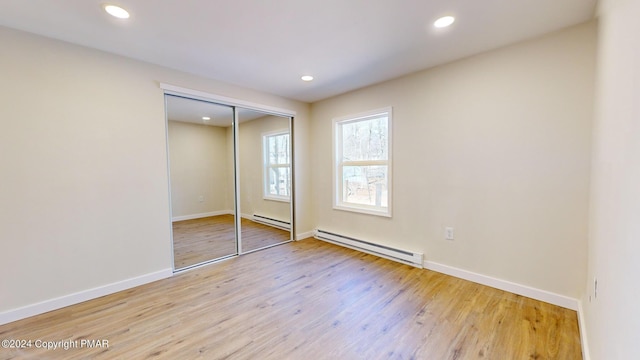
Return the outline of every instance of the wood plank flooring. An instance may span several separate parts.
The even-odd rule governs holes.
[[[236,254],[234,219],[234,215],[221,215],[216,216],[173,222],[173,235],[174,265],[176,269],[182,268],[203,262],[234,254]]]
[[[234,215],[221,215],[216,216],[173,222],[174,257],[175,268],[179,269],[214,259],[236,254]],[[246,219],[242,219],[241,226],[243,244],[242,248],[243,252],[261,248],[289,240],[291,236],[289,232],[265,225]]]
[[[291,234],[289,231],[283,230],[246,219],[243,218],[241,222],[242,242],[242,252],[245,253],[254,250],[259,249],[288,241],[291,239]]]
[[[170,278],[34,317],[0,326],[0,339],[78,340],[83,339],[107,339],[110,347],[61,350],[27,349],[16,350],[0,349],[0,359],[321,359],[581,359],[581,354],[576,313],[566,309],[423,269],[415,268],[312,239],[277,246],[183,273]]]

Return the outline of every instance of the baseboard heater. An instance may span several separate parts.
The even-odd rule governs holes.
[[[256,214],[254,214],[252,220],[256,222],[261,223],[265,225],[271,226],[285,230],[290,231],[291,227],[290,222],[279,220]]]
[[[335,244],[368,253],[385,258],[420,268],[423,268],[423,254],[394,248],[369,242],[330,232],[318,229],[317,228],[315,238]]]

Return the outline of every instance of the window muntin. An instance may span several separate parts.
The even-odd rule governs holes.
[[[391,217],[391,108],[387,108],[357,115],[334,119],[334,208]]]
[[[265,199],[284,201],[290,201],[291,177],[290,136],[288,130],[283,130],[274,132],[263,134],[263,154],[264,164],[263,187],[263,195]]]

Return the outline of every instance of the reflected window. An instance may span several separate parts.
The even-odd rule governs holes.
[[[264,163],[263,190],[265,199],[281,201],[290,201],[291,168],[290,151],[290,136],[287,130],[278,131],[263,134],[263,153]]]

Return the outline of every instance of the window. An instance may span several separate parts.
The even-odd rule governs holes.
[[[263,157],[264,161],[263,191],[265,199],[284,201],[290,201],[291,164],[290,157],[290,147],[289,134],[288,130],[281,130],[279,131],[263,134]]]
[[[391,217],[391,122],[392,114],[391,107],[361,114],[340,118],[334,120],[334,208]]]

